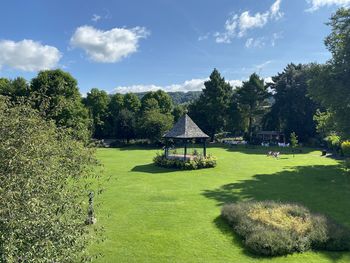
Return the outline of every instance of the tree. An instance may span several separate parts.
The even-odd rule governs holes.
[[[128,93],[124,95],[124,100],[123,104],[124,108],[125,108],[130,111],[134,113],[136,113],[140,110],[141,106],[141,102],[139,98],[133,93]]]
[[[143,96],[141,101],[142,103],[142,107],[143,111],[154,109],[159,109],[160,112],[164,114],[171,113],[172,109],[173,109],[173,105],[171,97],[165,92],[161,90],[159,90],[155,92],[152,91],[148,92]]]
[[[82,143],[74,140],[61,128],[57,128],[52,121],[45,121],[37,112],[27,105],[13,105],[0,98],[0,208],[0,248],[1,262],[75,262],[82,261],[89,239],[87,234],[88,230],[83,224],[86,217],[86,207],[82,202],[86,197],[88,190],[85,186],[95,162],[94,155],[92,151],[85,148]]]
[[[180,104],[175,106],[174,107],[172,113],[172,114],[174,117],[174,121],[177,122],[181,116],[182,117],[187,111],[187,109],[188,105],[184,104]]]
[[[158,110],[149,110],[151,111],[147,111],[140,117],[139,122],[139,129],[140,135],[144,137],[142,138],[147,138],[156,143],[161,141],[162,137],[165,133],[166,131],[170,130],[173,124],[173,116],[170,114],[166,114],[162,113]]]
[[[300,135],[300,140],[304,141],[315,136],[316,135],[315,122],[313,118],[319,105],[313,101],[308,96],[308,82],[311,77],[311,69],[313,65],[302,65],[288,64],[284,71],[271,78],[274,81],[267,86],[272,90],[274,102],[269,113],[266,114],[263,119],[263,125],[265,129],[272,130],[283,131],[287,138],[294,131]]]
[[[93,138],[103,138],[107,136],[107,129],[108,131],[107,123],[108,113],[109,115],[108,109],[110,101],[110,97],[108,95],[105,91],[93,88],[87,95],[85,102],[86,107],[90,110],[91,117],[93,121]]]
[[[298,137],[295,132],[292,132],[290,135],[290,140],[291,146],[293,150],[293,156],[294,158],[294,153],[295,149],[298,145]]]
[[[336,126],[333,119],[333,115],[329,112],[328,111],[324,112],[322,112],[319,110],[317,110],[314,116],[314,120],[316,123],[316,128],[317,132],[323,139],[332,134],[335,134],[336,132]]]
[[[313,77],[310,82],[309,89],[310,96],[324,107],[331,113],[338,132],[345,138],[350,138],[350,91],[349,93],[350,82],[350,9],[341,8],[332,16],[328,24],[332,29],[331,33],[325,40],[325,45],[332,55],[331,60],[325,65],[317,65],[313,71]]]
[[[248,126],[248,137],[250,141],[253,133],[253,126],[258,125],[258,121],[265,112],[267,104],[266,98],[267,99],[269,95],[266,88],[264,84],[264,80],[259,77],[255,72],[250,77],[248,81],[243,82],[243,86],[237,89],[235,95],[237,98],[238,105],[243,117],[247,120]]]
[[[132,139],[136,137],[137,130],[136,121],[136,114],[133,112],[129,110],[124,108],[125,109],[121,109],[117,116],[116,131],[117,129],[117,138],[122,139],[126,139],[127,143]]]
[[[16,101],[27,99],[29,96],[29,86],[27,82],[24,78],[20,77],[18,77],[12,80],[11,80],[4,78],[0,78],[0,95],[6,96],[11,99],[9,100]]]
[[[109,137],[114,138],[120,138],[118,129],[119,121],[118,117],[120,112],[124,107],[124,96],[120,94],[115,94],[111,96],[109,105],[108,106],[108,113],[109,111],[107,125],[108,133]]]
[[[34,108],[38,110],[45,118],[54,120],[57,126],[68,128],[68,132],[72,134],[74,138],[77,138],[86,141],[90,136],[89,130],[90,121],[87,110],[82,103],[80,94],[77,85],[77,81],[68,73],[58,69],[56,70],[48,70],[39,72],[38,76],[32,79],[30,86],[30,100]]]
[[[228,82],[222,77],[217,69],[214,69],[210,76],[209,80],[204,83],[205,87],[203,91],[198,100],[191,104],[189,108],[189,114],[198,125],[206,132],[210,135],[212,142],[214,139],[214,135],[225,128],[227,124],[228,111],[230,106],[232,95],[232,88]]]

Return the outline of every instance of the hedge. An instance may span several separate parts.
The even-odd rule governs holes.
[[[162,167],[169,168],[181,169],[186,170],[191,170],[216,167],[215,166],[217,165],[216,158],[210,155],[206,157],[201,156],[197,156],[191,160],[171,159],[167,159],[164,154],[157,154],[157,155],[153,160],[155,165]]]

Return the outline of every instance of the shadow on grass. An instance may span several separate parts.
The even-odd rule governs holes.
[[[312,211],[327,215],[334,219],[338,222],[350,227],[350,211],[349,207],[350,193],[350,175],[344,172],[339,165],[329,166],[317,165],[319,166],[301,166],[297,167],[293,170],[282,171],[274,174],[257,174],[251,179],[223,185],[216,189],[207,189],[202,192],[203,196],[217,201],[217,205],[221,205],[225,203],[235,202],[241,200],[270,200],[296,203],[304,205]],[[350,263],[350,253],[328,252],[319,252],[335,262],[349,258]],[[227,231],[229,227],[224,220],[215,219],[215,223],[221,231]]]
[[[235,233],[232,228],[227,222],[227,221],[220,216],[218,216],[213,221],[216,227],[220,230],[222,234],[231,238],[232,238],[232,243],[237,245],[238,244],[243,249],[243,253],[248,256],[254,258],[264,258],[264,257],[253,254],[247,249],[244,246],[242,238]]]
[[[159,167],[153,164],[154,163],[148,163],[150,164],[140,165],[136,166],[131,169],[132,172],[138,172],[155,174],[162,173],[167,173],[179,171],[178,169],[174,169],[168,168]]]

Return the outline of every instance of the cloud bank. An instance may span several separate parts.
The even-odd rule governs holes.
[[[153,85],[139,85],[123,86],[119,86],[114,89],[112,93],[120,93],[124,94],[129,92],[133,92],[135,93],[151,91],[163,90],[167,92],[175,92],[179,91],[183,92],[196,91],[201,91],[204,87],[204,82],[208,80],[208,78],[204,79],[194,79],[188,80],[184,82],[181,84],[175,84],[163,86]],[[234,87],[240,86],[242,85],[242,81],[238,80],[229,80],[228,82]]]

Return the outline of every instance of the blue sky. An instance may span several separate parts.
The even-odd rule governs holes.
[[[197,90],[203,88],[203,82],[210,74],[213,68],[217,68],[228,81],[235,85],[248,78],[251,73],[256,72],[265,78],[275,75],[289,63],[325,62],[330,56],[322,41],[331,30],[325,24],[336,9],[350,4],[350,0],[210,0],[138,0],[117,1],[65,0],[57,1],[31,0],[24,1],[13,0],[2,2],[2,14],[0,18],[0,76],[12,78],[22,76],[29,80],[41,69],[60,68],[69,72],[78,80],[80,91],[84,94],[95,87],[111,92],[145,91],[161,88],[169,91],[184,90]]]

